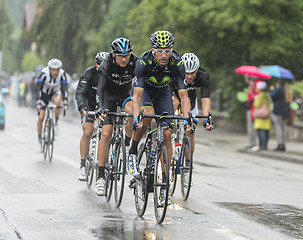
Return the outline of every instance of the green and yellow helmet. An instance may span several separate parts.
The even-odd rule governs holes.
[[[169,32],[164,30],[162,31],[156,31],[156,32],[152,34],[151,39],[151,44],[153,48],[169,48],[173,47],[174,42],[174,38],[172,34]]]

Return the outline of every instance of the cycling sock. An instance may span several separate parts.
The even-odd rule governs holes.
[[[125,136],[125,145],[127,146],[131,145],[130,144],[131,137]]]
[[[80,168],[85,167],[85,165],[86,159],[81,159],[81,161]]]
[[[38,142],[41,143],[42,141],[42,136],[40,135],[38,135]]]
[[[58,122],[59,117],[55,117],[55,123],[57,126]]]
[[[137,154],[137,149],[139,142],[137,142],[133,140],[132,143],[131,147],[129,151],[129,154]]]
[[[166,181],[166,176],[165,172],[162,172],[162,183],[165,183]],[[161,186],[161,189],[164,190],[165,188],[165,186]]]
[[[103,166],[98,166],[98,180],[100,178],[104,178],[105,176],[105,167]]]

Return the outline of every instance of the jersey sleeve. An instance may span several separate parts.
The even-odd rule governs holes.
[[[176,64],[176,69],[175,73],[176,75],[174,79],[176,80],[178,88],[178,91],[182,90],[186,90],[187,88],[185,82],[184,83],[185,77],[185,70],[184,65],[181,59],[182,58],[178,59],[177,63]]]
[[[102,71],[100,75],[99,73],[99,76],[97,84],[96,98],[96,102],[98,106],[98,110],[104,110],[103,107],[103,103],[104,99],[103,98],[104,94],[104,90],[106,81],[106,77]]]
[[[201,77],[201,98],[210,98],[210,80],[208,72],[204,71]]]
[[[46,76],[44,72],[43,72],[38,76],[37,81],[37,99],[40,99],[42,94],[42,90],[45,80],[46,80]]]
[[[84,108],[87,108],[88,106],[87,96],[89,88],[89,82],[88,84],[89,77],[87,73],[87,71],[85,71],[81,76],[78,83],[76,91],[76,96],[75,96],[77,103],[78,109],[79,111]]]
[[[63,100],[68,100],[68,84],[67,79],[65,71],[62,75],[61,80],[60,78],[61,90],[63,98]]]
[[[133,87],[136,88],[144,88],[145,83],[145,79],[147,64],[142,58],[139,58],[137,61],[135,69],[135,78],[133,82]]]

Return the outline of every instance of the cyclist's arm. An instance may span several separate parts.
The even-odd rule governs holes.
[[[178,93],[181,101],[181,108],[182,112],[186,118],[187,116],[188,118],[188,112],[192,111],[191,110],[191,105],[190,100],[188,96],[188,92],[187,89],[179,89]]]
[[[133,115],[134,117],[138,116],[140,111],[141,105],[141,98],[143,94],[144,89],[139,87],[135,87],[133,92],[132,103],[132,109]]]
[[[208,72],[204,71],[201,73],[203,74],[201,77],[199,86],[200,84],[201,88],[201,95],[202,111],[202,115],[208,115],[211,110],[211,106],[210,91],[210,80]],[[208,119],[203,119],[203,121],[206,120]]]
[[[76,93],[75,97],[77,102],[78,110],[79,111],[88,107],[88,103],[87,94],[90,87],[88,81],[90,80],[87,78],[82,74],[79,81],[77,86]]]
[[[102,73],[100,74],[99,75],[97,86],[96,97],[96,102],[98,106],[98,110],[104,110],[103,107],[103,100],[105,84],[106,80],[106,76]]]
[[[67,80],[65,72],[64,72],[60,80],[61,88],[62,95],[63,97],[63,101],[66,102],[68,101],[68,87],[67,82],[68,84]]]
[[[43,86],[46,78],[45,74],[42,72],[37,79],[37,100],[41,99],[42,91]]]

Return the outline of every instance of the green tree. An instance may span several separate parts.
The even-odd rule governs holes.
[[[135,4],[134,0],[112,0],[109,6],[108,11],[104,19],[103,23],[99,27],[98,31],[92,31],[88,37],[89,47],[88,52],[91,57],[88,61],[89,65],[93,63],[93,59],[97,52],[104,51],[111,52],[110,45],[113,40],[119,37],[127,37],[132,43],[135,37],[131,36],[127,31],[128,27],[126,19],[130,9],[132,9]],[[137,50],[135,46],[134,51],[136,54]]]
[[[34,53],[30,51],[27,51],[24,55],[21,66],[22,66],[22,70],[26,72],[29,71],[35,71],[35,67],[38,65],[41,65],[41,59]]]
[[[78,67],[85,65],[88,57],[87,54],[87,50],[88,46],[86,37],[92,29],[97,29],[102,21],[107,8],[108,0],[93,0],[89,1],[75,0],[67,0],[63,1],[59,0],[55,0],[51,1],[41,1],[39,5],[43,6],[43,14],[35,20],[35,25],[33,29],[33,34],[38,45],[38,49],[40,53],[44,53],[44,58],[49,59],[55,57],[62,59],[64,67],[68,72],[75,72]]]

